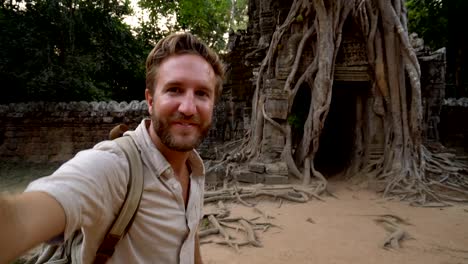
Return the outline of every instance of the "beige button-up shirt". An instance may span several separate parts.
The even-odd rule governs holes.
[[[154,145],[148,134],[149,120],[143,120],[136,130],[128,133],[135,141],[141,153],[144,175],[144,190],[137,214],[129,231],[117,245],[113,256],[108,263],[194,263],[194,241],[198,225],[202,215],[204,187],[204,169],[202,161],[196,151],[191,151],[188,163],[191,169],[189,201],[186,209],[182,193],[181,185],[174,176],[171,166]],[[26,191],[44,191],[55,197],[65,210],[66,224],[64,239],[69,238],[75,230],[82,229],[84,236],[82,255],[82,263],[91,263],[105,233],[115,218],[125,197],[128,179],[128,163],[124,154],[114,141],[105,141],[98,144],[92,149],[79,152],[75,157],[63,165],[50,176],[38,179],[30,184]]]

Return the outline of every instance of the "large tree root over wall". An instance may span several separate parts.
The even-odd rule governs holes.
[[[290,175],[297,177],[307,186],[312,179],[317,179],[320,184],[315,193],[317,195],[326,190],[327,179],[314,167],[314,161],[319,145],[319,139],[330,107],[336,57],[341,44],[343,25],[347,19],[353,19],[359,26],[366,43],[368,60],[372,73],[372,92],[374,103],[372,107],[362,108],[362,111],[373,111],[383,120],[385,135],[385,152],[381,159],[374,161],[369,160],[370,150],[366,122],[356,122],[354,154],[347,172],[351,175],[366,175],[369,180],[386,182],[385,194],[399,197],[421,205],[429,202],[446,204],[452,201],[467,201],[468,197],[467,166],[454,160],[446,154],[432,154],[422,143],[422,109],[420,80],[421,72],[417,58],[409,42],[406,18],[406,9],[403,0],[294,0],[288,15],[282,24],[277,25],[276,30],[272,36],[268,50],[259,70],[252,106],[251,125],[245,139],[238,148],[226,154],[223,159],[223,163],[244,162],[261,158],[261,148],[264,124],[267,122],[284,134],[286,140],[281,158],[287,164]],[[305,86],[309,87],[311,96],[309,111],[301,131],[295,131],[302,136],[298,144],[293,145],[291,124],[287,123],[278,123],[265,112],[265,80],[274,79],[274,71],[278,55],[278,48],[286,33],[292,31],[292,23],[296,31],[299,20],[301,36],[284,89],[288,96],[289,116],[299,88]],[[304,50],[307,45],[312,45],[313,59],[303,72],[298,65],[303,64]]]

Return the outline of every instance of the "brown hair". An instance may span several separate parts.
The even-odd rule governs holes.
[[[153,95],[158,72],[158,69],[164,60],[174,55],[187,54],[194,54],[199,55],[207,61],[211,65],[216,76],[215,98],[218,99],[221,93],[224,76],[224,68],[217,54],[205,44],[192,34],[188,33],[176,33],[160,40],[155,46],[149,54],[146,61],[146,87]]]

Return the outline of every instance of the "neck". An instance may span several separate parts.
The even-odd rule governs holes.
[[[188,170],[186,164],[190,151],[186,152],[181,152],[169,149],[167,146],[162,143],[159,137],[154,130],[150,124],[149,130],[149,134],[152,141],[156,147],[166,159],[173,169],[176,176],[181,175]]]

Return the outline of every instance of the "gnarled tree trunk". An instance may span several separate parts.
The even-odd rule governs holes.
[[[242,145],[227,156],[226,161],[233,162],[243,162],[262,158],[264,154],[262,148],[265,127],[276,129],[284,136],[285,142],[280,159],[286,163],[290,174],[302,180],[304,184],[309,184],[312,178],[318,179],[317,194],[326,190],[326,179],[315,167],[314,162],[319,146],[321,134],[330,109],[337,54],[342,43],[343,28],[346,21],[353,21],[362,34],[366,49],[369,69],[371,70],[371,92],[374,99],[372,107],[365,107],[363,102],[359,100],[356,113],[357,119],[355,131],[354,154],[347,173],[366,175],[372,180],[386,182],[385,195],[395,195],[423,204],[427,201],[445,201],[458,199],[436,192],[436,187],[444,186],[462,193],[468,186],[466,178],[467,167],[461,164],[456,164],[443,154],[431,154],[423,145],[421,137],[422,112],[420,79],[421,71],[415,53],[410,45],[406,22],[406,9],[403,0],[294,0],[287,16],[281,24],[278,24],[269,41],[268,50],[259,70],[252,105],[251,127]],[[286,99],[288,117],[293,115],[293,105],[302,86],[310,89],[310,99],[307,116],[301,124],[299,131],[284,119],[271,117],[266,109],[271,95],[270,83],[278,74],[277,63],[289,63],[289,71],[281,91]],[[364,125],[369,125],[365,120],[371,110],[382,119],[385,134],[384,153],[380,159],[372,161],[368,158],[371,150]],[[312,52],[312,59],[305,62],[304,55],[306,49]],[[293,134],[301,136],[298,144],[293,143]],[[451,178],[440,182],[440,176]],[[282,43],[289,43],[285,51]]]

